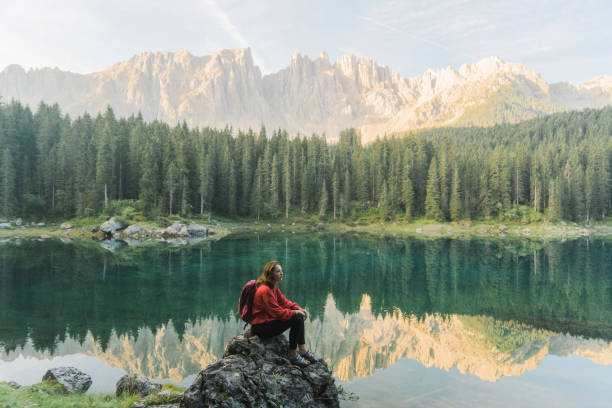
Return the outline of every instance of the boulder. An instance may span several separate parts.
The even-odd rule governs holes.
[[[71,224],[67,222],[63,223],[60,226],[61,229],[71,229],[73,228],[72,224]]]
[[[41,381],[55,381],[62,386],[66,393],[84,392],[88,390],[92,383],[91,377],[87,374],[73,367],[59,367],[51,369],[46,372]]]
[[[114,234],[119,230],[120,230],[126,227],[119,221],[114,218],[111,218],[105,222],[100,226],[100,230],[108,236],[112,236]]]
[[[146,377],[134,374],[126,374],[117,381],[116,386],[116,395],[119,396],[126,392],[131,395],[138,394],[144,396],[148,395],[155,390],[161,390],[162,386],[161,384],[155,383]]]
[[[19,219],[15,220],[14,224],[17,226],[22,226],[23,224],[23,220],[21,218],[17,218]]]
[[[322,223],[318,223],[320,224],[317,224],[316,229],[318,231],[323,231],[324,229],[324,225]]]
[[[136,224],[133,224],[129,226],[121,233],[125,236],[129,237],[138,236],[141,232],[142,230],[140,226]]]
[[[508,226],[504,225],[500,225],[498,228],[498,232],[502,233],[508,230],[509,228]]]
[[[186,229],[184,225],[178,221],[176,221],[161,232],[164,237],[176,237],[181,235],[179,234],[186,232]]]
[[[207,234],[207,229],[205,226],[195,223],[190,223],[188,227],[187,226],[187,230],[190,236],[195,236],[193,237],[202,236],[206,236]]]
[[[0,229],[11,229],[13,228],[11,224],[7,222],[2,222],[4,223],[0,223]]]
[[[21,387],[22,386],[14,381],[8,381],[7,384],[10,388],[16,389],[20,389]]]
[[[41,222],[39,223],[37,223],[36,226],[39,227],[44,227],[45,225],[45,223]]]
[[[312,363],[306,367],[300,367],[291,363],[288,359],[288,343],[283,334],[263,341],[248,331],[230,340],[222,359],[211,364],[199,373],[191,386],[185,390],[181,404],[182,408],[204,407],[339,407],[337,388],[327,364],[323,361]]]

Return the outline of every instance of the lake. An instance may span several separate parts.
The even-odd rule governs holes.
[[[185,245],[146,243],[136,246],[82,241],[40,240],[6,240],[0,246],[0,381],[14,380],[23,385],[38,382],[48,367],[70,364],[90,374],[94,381],[90,392],[113,392],[116,380],[127,371],[187,387],[201,368],[223,355],[225,341],[244,330],[235,310],[242,285],[260,274],[266,261],[280,260],[285,274],[281,287],[285,295],[311,311],[306,327],[308,346],[327,360],[340,384],[361,398],[344,406],[552,406],[556,407],[609,406],[612,395],[612,242],[600,239],[583,239],[551,243],[513,239],[418,239],[366,235],[294,234],[260,234],[250,233]]]

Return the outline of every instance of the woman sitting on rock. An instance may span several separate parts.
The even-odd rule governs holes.
[[[266,264],[263,272],[257,281],[258,287],[253,300],[252,312],[254,317],[251,323],[252,327],[251,331],[263,339],[278,336],[290,327],[289,338],[289,358],[292,363],[301,366],[305,366],[320,359],[310,351],[306,349],[305,340],[304,320],[309,316],[307,311],[297,304],[286,299],[280,290],[278,284],[283,278],[282,266],[276,261],[271,261]]]

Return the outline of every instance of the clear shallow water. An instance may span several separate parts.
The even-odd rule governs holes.
[[[281,286],[287,297],[307,307],[313,316],[306,326],[309,345],[331,363],[334,373],[347,389],[357,392],[362,400],[347,405],[365,406],[446,405],[514,406],[521,397],[523,405],[576,406],[606,406],[612,395],[612,259],[609,243],[597,239],[544,244],[523,241],[449,240],[424,240],[325,235],[283,236],[266,234],[237,236],[180,247],[159,244],[120,248],[112,253],[95,243],[64,243],[58,240],[7,242],[0,244],[0,380],[15,380],[23,384],[39,381],[48,366],[68,362],[93,375],[95,391],[113,391],[115,381],[126,371],[187,385],[201,368],[222,355],[225,341],[243,330],[233,310],[244,281],[257,277],[265,262],[275,258],[284,264],[285,278]]]

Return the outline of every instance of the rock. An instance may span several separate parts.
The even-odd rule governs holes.
[[[508,230],[509,228],[508,226],[504,225],[500,225],[498,228],[498,232],[502,233]]]
[[[175,221],[175,222],[162,231],[162,236],[167,237],[188,236],[186,235],[179,235],[182,233],[187,235],[187,231],[184,225],[178,221]]]
[[[73,228],[72,224],[65,222],[64,224],[63,222],[60,226],[61,229],[71,229]]]
[[[131,237],[136,236],[140,234],[142,230],[139,225],[135,224],[129,226],[121,233],[125,236]]]
[[[531,232],[529,228],[524,228],[526,229],[522,229],[524,230],[522,231],[524,235],[530,235],[530,231]]]
[[[417,228],[416,229],[416,233],[423,233],[423,228],[419,228],[421,227]]]
[[[207,229],[205,226],[195,223],[190,223],[187,229],[189,236],[195,236],[193,237],[202,236],[206,236],[207,234]]]
[[[120,222],[121,221],[115,220],[113,217],[105,222],[100,226],[100,230],[104,233],[109,237],[116,233],[117,231],[122,229],[126,227]]]
[[[215,231],[214,230],[209,228],[207,231],[207,235],[214,235],[215,233]]]
[[[460,225],[466,227],[471,227],[472,225],[471,221],[467,220],[462,220],[461,222],[460,220]]]
[[[6,222],[2,222],[4,223],[0,223],[0,229],[11,229],[13,228],[11,224]]]
[[[268,231],[270,231],[272,227],[271,224],[267,224]]]
[[[92,227],[90,231],[93,233],[97,233],[99,230],[99,228],[97,227]]]
[[[125,392],[129,394],[139,394],[143,396],[149,395],[152,391],[157,390],[161,390],[162,386],[161,384],[155,383],[146,377],[140,375],[132,374],[126,374],[117,381],[116,386],[116,396],[119,396]]]
[[[286,358],[288,354],[288,343],[283,334],[263,341],[248,331],[230,340],[222,359],[211,364],[199,373],[191,386],[185,390],[181,404],[182,408],[201,407],[317,407],[339,407],[338,396],[335,382],[327,365],[323,360],[303,368],[294,365]]]
[[[21,385],[17,383],[14,381],[8,381],[7,384],[10,388],[17,389],[21,388]]]
[[[61,385],[62,385],[66,393],[84,392],[88,390],[92,383],[91,377],[87,374],[73,367],[59,367],[48,370],[41,380],[44,381],[55,380]]]
[[[22,226],[23,224],[23,222],[21,218],[17,218],[19,219],[15,220],[14,224],[16,225],[14,226]]]
[[[324,229],[324,225],[322,223],[318,223],[320,224],[317,224],[316,229],[318,231],[323,231]]]
[[[44,227],[45,225],[45,223],[41,222],[39,223],[37,223],[36,226],[39,227]]]

